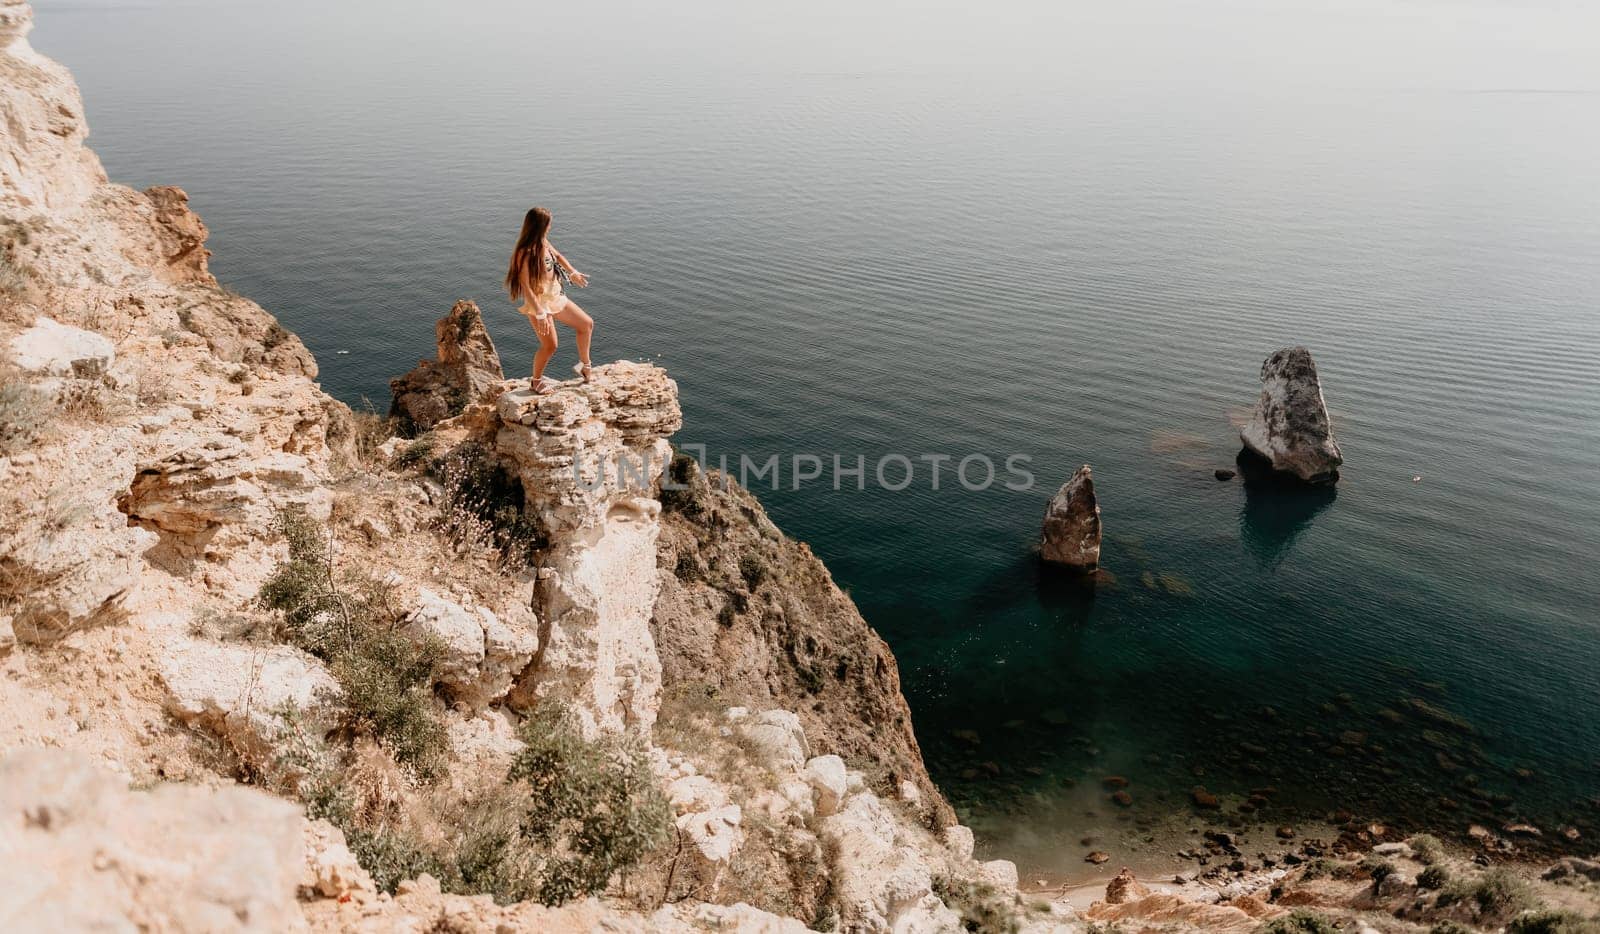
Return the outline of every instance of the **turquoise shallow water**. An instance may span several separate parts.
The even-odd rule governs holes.
[[[35,45],[72,67],[84,89],[96,147],[115,179],[184,185],[213,230],[214,270],[299,332],[322,362],[324,386],[347,401],[387,403],[386,380],[429,352],[433,321],[459,296],[479,299],[507,363],[524,366],[534,343],[495,285],[521,210],[537,200],[557,211],[556,242],[596,283],[578,297],[599,320],[596,356],[658,359],[679,380],[687,416],[681,440],[737,456],[1029,455],[1032,490],[930,488],[925,473],[906,490],[757,489],[776,521],[813,546],[895,649],[930,766],[988,845],[1043,870],[1077,862],[1082,828],[1115,820],[1096,783],[1107,772],[1129,777],[1139,822],[1185,813],[1191,784],[1234,796],[1268,784],[1280,790],[1269,818],[1345,807],[1369,817],[1455,826],[1516,818],[1600,834],[1600,186],[1600,71],[1581,37],[1597,35],[1593,14],[1566,5],[1383,6],[1222,3],[1201,23],[1180,3],[1145,2],[1117,11],[1004,3],[979,21],[822,5],[806,16],[707,3],[676,7],[371,4],[41,5]],[[1289,342],[1314,349],[1348,465],[1336,494],[1257,490],[1211,478],[1238,450],[1231,422],[1253,402],[1261,359]],[[1031,551],[1046,498],[1081,462],[1095,465],[1114,583],[1091,594],[1041,572]]]

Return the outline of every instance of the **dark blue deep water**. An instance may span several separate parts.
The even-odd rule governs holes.
[[[522,210],[538,202],[556,211],[555,241],[595,282],[577,298],[597,317],[596,357],[659,360],[679,380],[687,419],[680,440],[737,456],[1031,456],[1033,490],[931,488],[925,467],[905,491],[757,488],[779,525],[812,545],[894,648],[930,766],[987,846],[1041,872],[1079,866],[1086,831],[1115,841],[1120,861],[1168,822],[1187,823],[1187,789],[1201,783],[1233,805],[1253,787],[1278,788],[1270,822],[1332,809],[1453,829],[1517,819],[1600,837],[1600,28],[1581,4],[1490,2],[1141,2],[1113,4],[376,3],[41,4],[35,46],[71,66],[84,89],[95,146],[113,177],[133,185],[181,184],[213,230],[214,271],[278,315],[320,358],[324,388],[353,404],[387,405],[387,380],[431,352],[432,323],[460,296],[479,299],[510,370],[525,368],[534,341],[496,287]],[[1232,421],[1253,403],[1261,359],[1291,342],[1313,348],[1348,464],[1336,494],[1258,490],[1211,477],[1238,449]],[[1093,463],[1105,517],[1107,582],[1091,593],[1040,573],[1032,548],[1046,498],[1081,463]],[[1098,787],[1107,772],[1130,778],[1135,807],[1117,816]]]

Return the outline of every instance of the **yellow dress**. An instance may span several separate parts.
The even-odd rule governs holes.
[[[547,250],[544,261],[546,273],[541,282],[534,283],[534,290],[525,296],[520,311],[531,320],[543,319],[559,311],[565,298],[561,278],[557,271],[554,257]]]

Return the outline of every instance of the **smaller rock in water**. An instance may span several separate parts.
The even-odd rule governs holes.
[[[1090,853],[1085,856],[1085,861],[1098,865],[1107,862],[1110,858],[1109,854],[1097,850]]]
[[[1085,572],[1095,570],[1099,563],[1102,535],[1100,510],[1098,505],[1090,465],[1083,465],[1049,502],[1042,527],[1041,556],[1045,561]]]
[[[1215,478],[1219,481],[1228,481],[1234,479],[1237,472],[1231,469],[1219,468],[1214,471]]]

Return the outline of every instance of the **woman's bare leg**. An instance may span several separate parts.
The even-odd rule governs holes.
[[[532,381],[536,386],[542,377],[546,366],[558,347],[558,338],[553,320],[549,317],[544,317],[542,321],[542,327],[539,321],[534,321],[534,328],[540,341],[540,345],[533,362]]]
[[[594,324],[593,319],[574,302],[569,298],[555,314],[555,319],[574,328],[580,359],[584,367],[591,367],[590,346]]]

